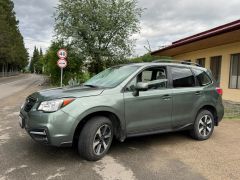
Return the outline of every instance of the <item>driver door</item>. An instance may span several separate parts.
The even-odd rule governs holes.
[[[167,67],[161,66],[156,66],[158,67],[153,67],[145,69],[129,82],[125,89],[124,95],[125,107],[125,116],[127,133],[131,134],[149,132],[151,131],[166,130],[171,128],[172,100],[172,96],[171,89],[168,89],[169,83],[167,73]],[[147,91],[140,91],[138,96],[134,96],[134,88],[138,82],[146,82],[150,85]]]

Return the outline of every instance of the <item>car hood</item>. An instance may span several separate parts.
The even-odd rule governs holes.
[[[76,87],[72,87],[56,88],[48,89],[39,91],[32,94],[30,96],[37,99],[39,101],[51,100],[60,98],[73,97],[77,98],[81,97],[94,96],[100,95],[104,90],[104,88],[96,88],[83,86],[80,86]]]

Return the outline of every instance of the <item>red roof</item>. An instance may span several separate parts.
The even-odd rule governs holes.
[[[234,21],[218,27],[202,32],[185,38],[179,40],[172,43],[172,45],[166,47],[158,50],[156,51],[154,51],[150,54],[154,54],[158,52],[159,52],[176,47],[186,44],[190,43],[204,39],[211,37],[228,32],[229,32],[240,29],[240,19],[235,21]]]

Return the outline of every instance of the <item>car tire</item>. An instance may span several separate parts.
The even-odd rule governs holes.
[[[195,121],[193,129],[190,132],[191,135],[194,139],[199,140],[206,140],[212,135],[214,128],[214,119],[213,115],[210,111],[206,110],[201,110],[198,114]]]
[[[113,137],[113,129],[112,122],[108,119],[109,118],[97,116],[99,117],[94,117],[89,120],[85,125],[82,130],[78,141],[78,151],[81,157],[82,157],[87,160],[92,161],[96,161],[102,158],[108,151],[111,145]]]

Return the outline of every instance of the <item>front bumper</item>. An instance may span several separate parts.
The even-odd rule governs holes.
[[[22,128],[26,128],[25,129],[30,136],[37,142],[48,145],[57,146],[71,146],[73,138],[74,132],[74,128],[75,118],[66,113],[61,110],[51,113],[45,113],[40,111],[34,110],[27,112],[23,109],[22,108],[20,112],[20,116],[23,120],[22,124]]]

